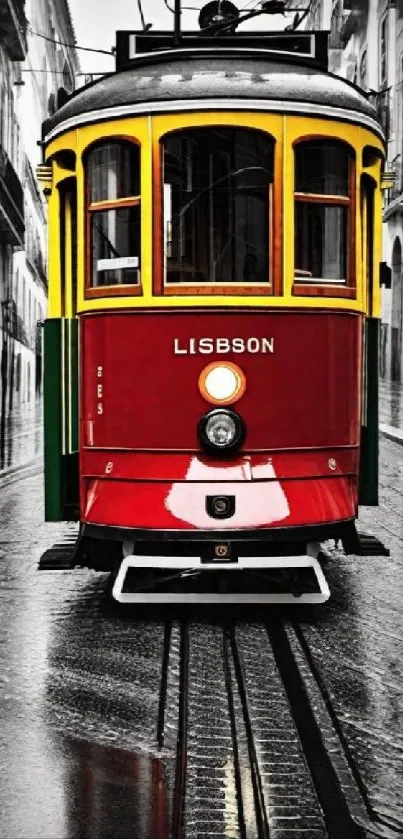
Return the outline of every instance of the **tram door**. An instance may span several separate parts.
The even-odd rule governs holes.
[[[363,251],[364,256],[367,310],[367,314],[363,322],[363,368],[361,434],[359,505],[374,506],[378,505],[378,377],[379,327],[379,320],[373,316],[374,256],[374,192],[376,185],[372,178],[364,176],[361,183],[362,189],[362,198],[361,213],[363,225],[364,246]]]

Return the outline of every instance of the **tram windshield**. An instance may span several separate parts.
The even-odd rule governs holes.
[[[348,280],[349,232],[349,220],[351,212],[350,177],[351,164],[348,148],[343,144],[333,141],[320,140],[299,143],[295,150],[295,279],[297,283],[346,284]]]
[[[269,136],[258,131],[223,127],[211,127],[185,130],[168,135],[163,140],[164,202],[164,238],[165,280],[167,284],[268,284],[270,280],[269,251],[269,237],[271,189],[273,178],[273,141]]]

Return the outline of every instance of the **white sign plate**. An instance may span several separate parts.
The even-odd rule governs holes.
[[[139,258],[136,256],[127,256],[129,257],[124,257],[104,259],[99,259],[97,262],[97,270],[100,271],[115,270],[129,268],[139,268]]]

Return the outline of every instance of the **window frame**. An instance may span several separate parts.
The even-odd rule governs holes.
[[[388,52],[389,30],[388,12],[385,11],[379,22],[379,90],[381,91],[388,87]]]
[[[199,297],[216,296],[243,296],[248,297],[277,296],[281,294],[282,282],[282,235],[283,225],[281,219],[283,202],[282,197],[282,179],[280,175],[282,167],[281,145],[275,135],[266,130],[244,123],[213,123],[189,124],[171,130],[165,131],[157,137],[153,147],[153,295],[166,297],[175,296],[185,297],[190,296]],[[207,130],[226,129],[259,133],[272,143],[273,151],[273,180],[268,187],[268,272],[269,280],[266,284],[238,283],[220,283],[203,284],[167,283],[165,270],[164,189],[163,167],[164,163],[164,140],[173,135],[203,129]]]
[[[334,297],[356,299],[356,207],[357,197],[356,176],[357,166],[355,149],[346,141],[334,135],[313,134],[300,137],[292,143],[293,157],[293,198],[292,202],[293,214],[293,263],[292,296]],[[347,268],[345,282],[339,281],[327,281],[322,278],[314,279],[310,282],[299,282],[295,274],[295,217],[296,201],[321,204],[325,206],[344,206],[348,207],[346,242],[347,246],[346,263]],[[308,144],[316,142],[333,143],[344,147],[348,155],[348,196],[297,192],[295,188],[296,176],[296,148],[302,144]]]
[[[84,182],[85,244],[85,271],[84,298],[89,299],[109,297],[122,297],[143,296],[143,291],[141,275],[142,215],[141,208],[142,145],[140,141],[134,137],[125,135],[111,135],[98,140],[87,147],[82,157]],[[140,264],[138,270],[139,283],[135,284],[113,284],[98,286],[92,286],[93,267],[92,260],[92,216],[97,212],[105,212],[112,209],[119,209],[138,205],[140,209]],[[139,148],[139,183],[140,191],[138,195],[114,199],[107,199],[94,202],[90,202],[90,193],[88,179],[88,156],[97,149],[110,144],[124,146],[133,145]]]
[[[363,90],[367,90],[368,86],[368,60],[367,45],[366,43],[361,52],[359,63],[359,85]]]

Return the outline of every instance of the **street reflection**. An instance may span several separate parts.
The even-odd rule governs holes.
[[[403,420],[403,385],[397,382],[392,382],[380,380],[379,383],[379,421],[396,428],[400,428]]]
[[[403,786],[403,706],[402,702],[403,668],[403,618],[401,608],[401,592],[395,582],[397,569],[392,561],[377,557],[347,557],[334,551],[325,572],[333,596],[326,607],[312,608],[300,624],[309,647],[328,701],[334,710],[336,729],[343,742],[357,788],[370,816],[388,827],[403,829],[403,804],[401,793]]]
[[[99,575],[100,585],[98,591],[91,584],[81,589],[70,603],[68,611],[60,618],[55,615],[51,625],[48,646],[44,714],[50,735],[55,736],[65,769],[64,789],[66,820],[65,832],[69,839],[162,839],[169,836],[169,796],[168,784],[173,756],[158,749],[157,732],[164,622],[137,620],[132,614],[119,610],[110,597],[110,588],[105,575]]]
[[[169,839],[168,797],[165,773],[161,760],[143,753],[135,753],[68,738],[60,741],[64,754],[68,774],[64,786],[66,819],[65,834],[71,839],[155,839]]]
[[[42,399],[37,399],[34,404],[8,412],[0,408],[0,471],[24,465],[42,453]]]

